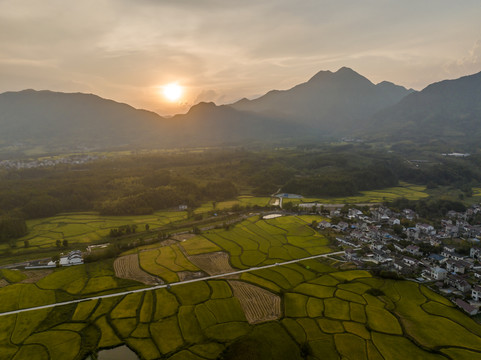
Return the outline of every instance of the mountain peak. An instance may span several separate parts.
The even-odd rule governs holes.
[[[353,74],[360,75],[352,69],[348,67],[342,67],[336,71],[336,74]]]

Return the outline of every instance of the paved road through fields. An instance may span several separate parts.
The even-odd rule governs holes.
[[[283,262],[246,269],[228,273],[213,275],[205,277],[165,284],[140,289],[125,291],[109,294],[102,295],[80,299],[34,307],[0,313],[0,316],[16,314],[24,312],[42,309],[53,308],[53,307],[65,305],[106,298],[121,296],[164,288],[168,288],[179,285],[218,278],[221,278],[227,276],[241,274],[246,272],[259,270],[279,266],[300,262],[301,261],[343,254],[346,253],[343,251],[329,253],[302,258]]]

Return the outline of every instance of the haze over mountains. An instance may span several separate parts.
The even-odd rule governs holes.
[[[307,82],[283,91],[273,90],[257,99],[251,100],[244,99],[231,105],[216,106],[212,103],[201,103],[192,107],[187,114],[164,118],[155,113],[143,110],[88,94],[27,90],[0,94],[0,152],[14,152],[33,147],[41,147],[46,151],[68,151],[82,149],[93,149],[171,147],[240,144],[254,141],[315,140],[355,135],[370,138],[397,140],[416,140],[428,138],[457,139],[465,137],[479,140],[481,133],[481,73],[457,79],[432,84],[419,93],[388,82],[382,82],[376,85],[349,68],[342,68],[336,72],[320,71]]]
[[[454,80],[447,80],[431,84],[421,91],[407,96],[398,103],[379,112],[373,117],[373,121],[367,128],[366,134],[370,133],[381,138],[392,140],[411,140],[415,141],[440,140],[447,142],[472,142],[479,143],[481,139],[481,72],[471,75]]]
[[[335,72],[320,71],[307,82],[296,86],[291,89],[283,91],[274,90],[255,100],[244,99],[232,105],[234,109],[260,113],[306,124],[322,130],[337,133],[345,133],[347,129],[358,126],[358,122],[367,118],[380,110],[396,103],[414,90],[408,90],[403,87],[387,82],[383,82],[376,85],[351,69],[344,67]]]

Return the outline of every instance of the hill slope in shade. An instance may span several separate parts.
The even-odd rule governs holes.
[[[323,71],[318,73],[305,83],[296,86],[288,90],[281,91],[275,90],[269,92],[258,99],[250,100],[244,99],[231,105],[235,109],[254,112],[282,118],[299,123],[303,123],[325,131],[346,134],[354,127],[362,127],[361,121],[369,117],[381,109],[394,104],[413,91],[388,82],[383,82],[376,85],[351,69],[344,67],[335,72]]]
[[[428,140],[439,139],[450,142],[468,141],[473,142],[479,141],[481,134],[481,72],[476,74],[453,80],[447,80],[432,84],[421,91],[407,96],[397,104],[376,114],[366,132],[372,136],[394,140]]]
[[[138,110],[128,105],[101,98],[95,95],[78,93],[73,94],[44,91],[25,90],[18,92],[9,92],[0,94],[0,125],[2,129],[0,139],[4,144],[21,143],[40,145],[58,148],[65,147],[75,148],[79,146],[92,147],[107,147],[120,146],[126,144],[138,144],[140,139],[144,141],[154,141],[165,119],[154,113],[143,110]]]
[[[303,134],[298,125],[285,123],[265,116],[246,113],[224,106],[202,103],[195,106],[186,114],[167,119],[152,112],[136,109],[128,105],[101,98],[95,95],[77,93],[73,94],[44,91],[25,90],[18,92],[7,92],[0,95],[0,148],[16,147],[23,148],[41,146],[50,151],[69,151],[81,148],[100,149],[143,147],[168,147],[218,145],[255,140],[271,139]]]

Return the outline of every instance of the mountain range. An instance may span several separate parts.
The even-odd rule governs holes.
[[[344,67],[335,72],[320,71],[308,81],[291,89],[282,91],[275,90],[271,91],[257,99],[251,100],[244,99],[231,105],[234,109],[252,112],[289,120],[308,125],[314,128],[333,133],[346,133],[346,129],[358,127],[360,122],[382,109],[395,104],[405,96],[414,91],[388,82],[383,82],[376,85],[351,69]]]
[[[165,118],[157,114],[90,94],[27,90],[0,94],[0,152],[14,152],[36,147],[46,151],[57,152],[84,149],[151,148],[241,144],[254,142],[320,140],[356,135],[368,139],[424,141],[428,139],[461,140],[479,141],[481,134],[481,73],[433,84],[418,92],[387,82],[375,84],[351,69],[344,67],[335,72],[321,71],[306,82],[287,90],[273,90],[258,98],[251,100],[243,99],[233,104],[218,106],[213,103],[200,103],[192,107],[186,114]]]

